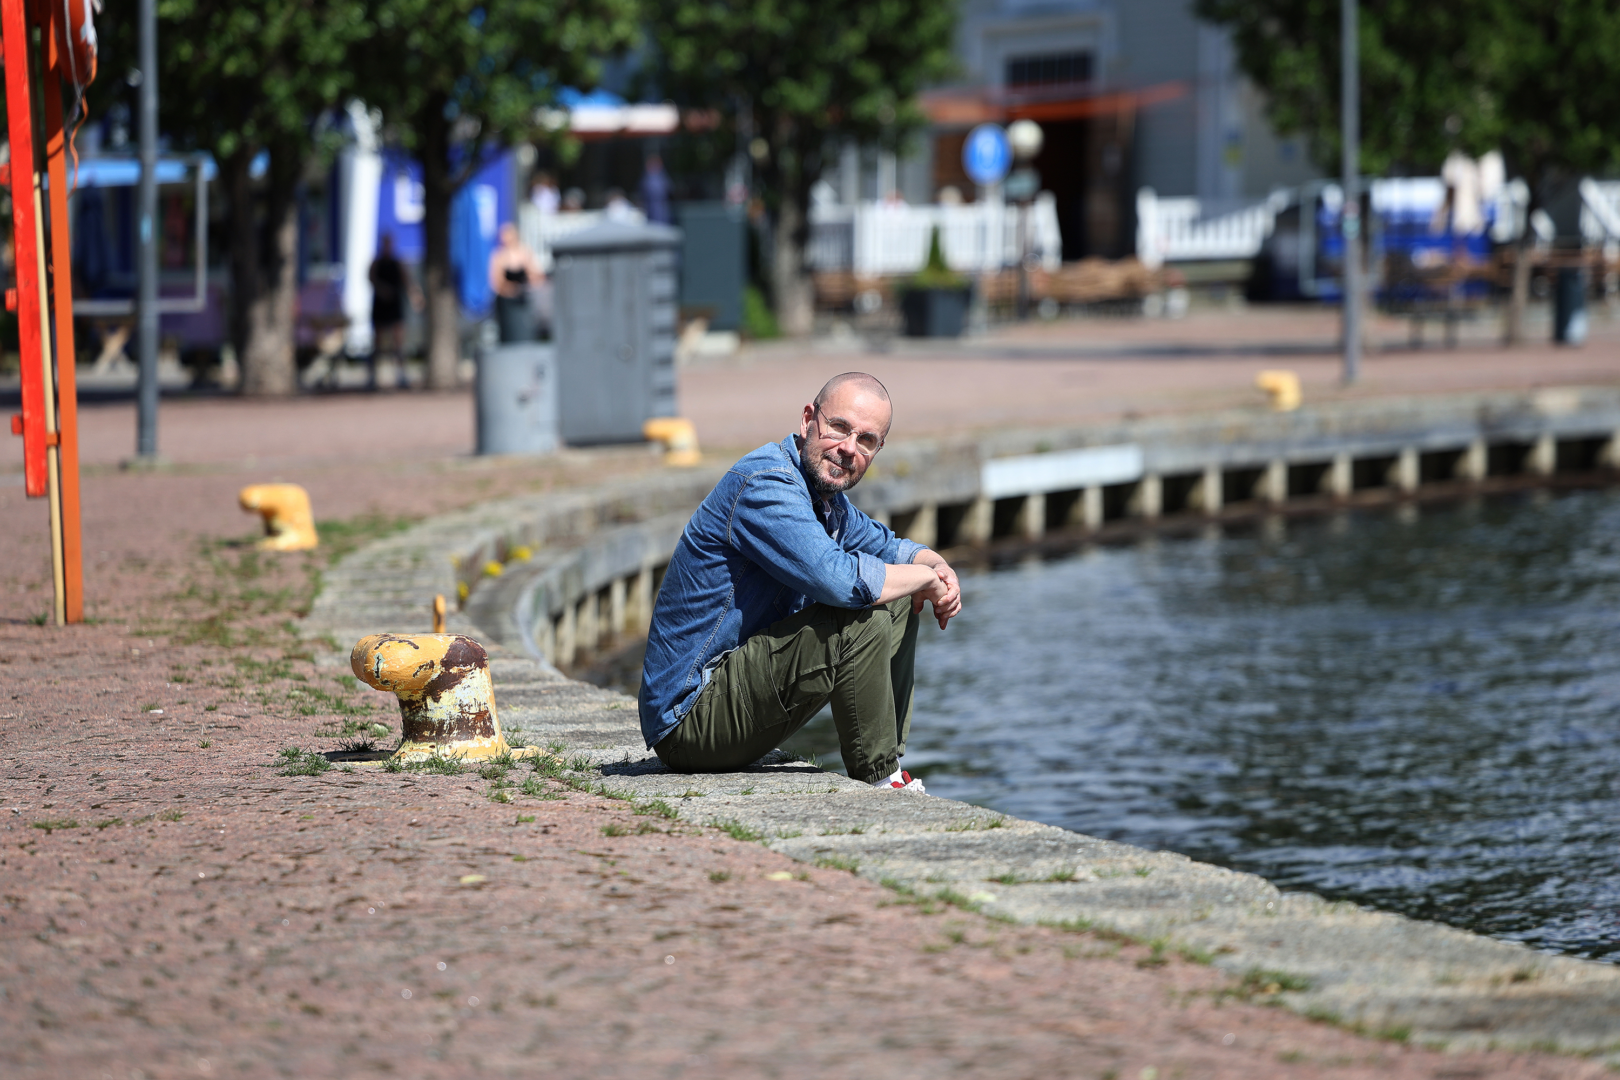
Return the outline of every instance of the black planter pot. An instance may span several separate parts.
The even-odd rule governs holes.
[[[904,324],[904,334],[909,337],[956,337],[962,334],[966,320],[970,291],[965,287],[951,288],[916,288],[904,290],[899,298]]]

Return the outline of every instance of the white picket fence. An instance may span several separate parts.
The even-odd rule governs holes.
[[[821,271],[843,270],[866,276],[914,274],[925,265],[933,229],[940,229],[942,254],[950,268],[961,272],[991,271],[1019,264],[1022,230],[1027,230],[1028,250],[1046,270],[1060,267],[1062,248],[1054,201],[1050,193],[1041,193],[1026,212],[1015,206],[989,202],[952,205],[821,204],[811,207],[811,237],[806,258],[813,269]]]
[[[1141,188],[1137,196],[1137,256],[1145,265],[1156,268],[1168,261],[1243,259],[1255,257],[1272,230],[1276,214],[1286,203],[1286,198],[1278,195],[1251,202],[1221,205],[1194,198],[1159,198],[1151,188]]]

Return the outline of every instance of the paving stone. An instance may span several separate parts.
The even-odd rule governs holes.
[[[853,867],[864,876],[925,897],[945,893],[954,901],[1009,921],[1103,928],[1186,951],[1250,981],[1293,1009],[1455,1047],[1539,1046],[1620,1056],[1620,968],[1538,953],[1518,945],[1305,894],[1286,894],[1259,877],[1022,820],[956,801],[873,788],[776,753],[739,772],[687,775],[670,772],[642,744],[634,699],[566,679],[553,668],[488,642],[500,720],[513,741],[567,747],[574,782],[637,800],[664,799],[685,823],[726,827],[801,861]],[[463,514],[354,553],[328,579],[310,629],[344,644],[361,618],[421,620],[434,590],[454,590],[453,556],[467,555],[469,529],[503,528],[502,515]],[[557,514],[588,515],[590,499],[575,491]],[[489,636],[458,611],[449,626],[485,641]],[[320,662],[347,666],[347,656],[334,654]]]

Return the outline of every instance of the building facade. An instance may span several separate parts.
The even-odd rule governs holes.
[[[1195,18],[1189,0],[962,0],[956,50],[961,77],[923,96],[931,127],[900,161],[872,161],[870,197],[886,197],[891,189],[910,202],[935,202],[950,188],[970,200],[978,195],[962,169],[961,148],[968,131],[977,123],[1033,119],[1043,127],[1044,145],[1034,164],[1056,201],[1065,259],[1124,256],[1134,248],[1134,194],[1145,186],[1164,197],[1192,196],[1216,212],[1318,176],[1301,139],[1279,139],[1266,119],[1263,95],[1239,73],[1227,32]]]

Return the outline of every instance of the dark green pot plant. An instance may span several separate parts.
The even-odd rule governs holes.
[[[900,303],[905,335],[909,337],[956,337],[961,335],[965,326],[971,291],[967,277],[949,270],[942,253],[940,231],[936,225],[932,231],[927,262],[924,268],[901,287]]]

